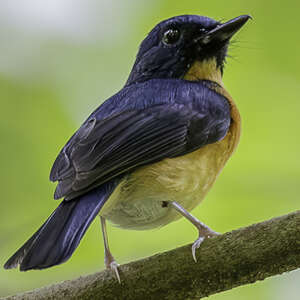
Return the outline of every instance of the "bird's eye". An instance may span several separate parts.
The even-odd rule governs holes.
[[[164,32],[162,40],[164,44],[169,45],[171,45],[175,43],[179,40],[180,36],[180,31],[177,29],[168,29],[168,30]]]

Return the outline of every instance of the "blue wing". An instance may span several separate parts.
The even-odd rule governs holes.
[[[59,182],[55,194],[56,199],[63,197],[67,200],[72,199],[96,187],[121,174],[143,165],[159,161],[163,159],[182,155],[195,150],[207,144],[213,143],[223,138],[226,134],[230,125],[230,107],[228,102],[225,98],[201,83],[181,80],[151,80],[144,83],[135,84],[125,88],[120,92],[106,101],[94,112],[90,116],[68,142],[58,156],[51,170],[50,179]]]

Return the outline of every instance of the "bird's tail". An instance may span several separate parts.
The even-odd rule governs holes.
[[[44,269],[65,262],[72,254],[77,247],[81,239],[92,221],[96,216],[116,186],[116,182],[109,181],[97,188],[73,200],[68,201],[64,200],[50,216],[46,221],[32,237],[8,260],[4,266],[5,269],[15,268],[20,264],[20,270],[24,271],[32,269]]]

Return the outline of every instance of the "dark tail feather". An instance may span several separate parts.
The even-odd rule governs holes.
[[[84,195],[69,201],[64,200],[34,235],[8,260],[4,266],[5,269],[15,268],[20,264],[20,270],[24,271],[32,269],[43,269],[65,262],[72,254],[77,247],[81,239],[92,221],[96,216],[118,183],[117,181],[110,181]]]

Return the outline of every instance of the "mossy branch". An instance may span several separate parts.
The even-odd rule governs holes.
[[[110,299],[114,300],[119,299],[197,299],[242,285],[248,284],[274,275],[300,268],[300,210],[293,213],[233,231],[204,241],[197,253],[198,263],[193,262],[191,251],[191,245],[189,245],[124,265],[120,266],[121,285],[109,270],[68,281],[7,298],[4,299],[93,299]]]

